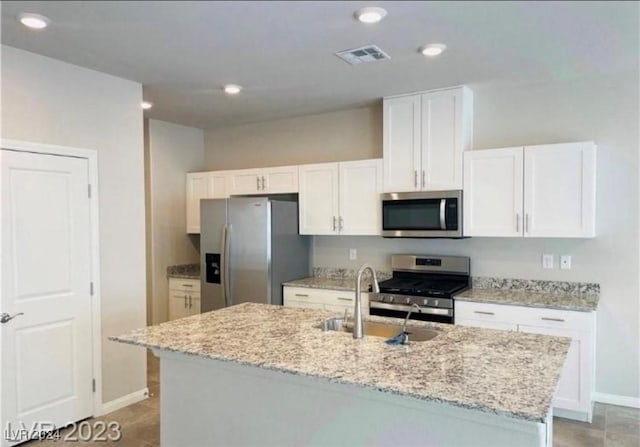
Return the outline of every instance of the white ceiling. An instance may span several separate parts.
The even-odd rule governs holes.
[[[50,1],[24,2],[2,1],[2,43],[143,83],[145,98],[155,104],[147,116],[203,128],[210,128],[341,109],[371,103],[386,95],[463,84],[479,85],[496,82],[541,82],[611,74],[638,69],[638,2],[205,2],[66,2]],[[379,46],[391,56],[392,60],[351,66],[334,56],[334,52],[371,43]],[[389,14],[383,22],[373,25],[361,24],[352,17],[357,8],[374,4],[386,8]],[[47,30],[35,32],[20,25],[15,18],[19,12],[37,12],[53,20]],[[417,53],[418,46],[430,42],[445,42],[449,49],[438,59],[428,59]],[[219,88],[227,82],[245,86],[241,96],[227,97]]]

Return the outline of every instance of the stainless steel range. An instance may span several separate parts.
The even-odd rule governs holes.
[[[426,255],[392,255],[393,278],[379,283],[380,294],[370,294],[370,314],[390,317],[405,318],[409,311],[413,309],[410,319],[433,321],[454,324],[454,314],[453,295],[470,287],[470,257]],[[418,313],[416,305],[421,309]]]

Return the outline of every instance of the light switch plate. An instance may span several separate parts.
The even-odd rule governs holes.
[[[554,255],[552,254],[543,254],[542,259],[542,268],[545,269],[553,269],[554,267]]]
[[[572,261],[571,259],[571,255],[562,255],[560,258],[560,268],[563,270],[570,270]]]
[[[350,249],[349,250],[349,259],[352,260],[357,260],[357,249],[353,248],[352,248]]]

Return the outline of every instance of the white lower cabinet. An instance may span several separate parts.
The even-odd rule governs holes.
[[[181,318],[201,313],[200,288],[200,281],[191,279],[169,278],[169,319],[172,320]]]
[[[349,315],[353,315],[355,300],[355,292],[351,291],[342,291],[323,289],[283,286],[283,305],[287,307],[317,309],[332,311],[342,314],[347,310]],[[368,297],[368,293],[362,293],[362,307],[363,315],[368,315],[369,311]]]
[[[572,340],[564,367],[553,402],[554,415],[578,420],[592,422],[592,399],[595,365],[595,313],[505,305],[471,302],[455,300],[455,324],[460,325],[512,330],[521,332],[568,337]]]

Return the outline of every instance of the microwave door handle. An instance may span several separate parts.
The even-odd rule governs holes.
[[[446,209],[446,199],[441,199],[440,202],[440,229],[444,231],[446,231],[446,217],[445,213]]]

